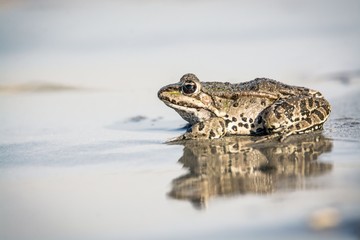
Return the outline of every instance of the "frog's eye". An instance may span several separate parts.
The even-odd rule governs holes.
[[[197,86],[195,82],[191,81],[187,81],[182,85],[181,89],[184,94],[189,95],[195,93],[197,89]]]

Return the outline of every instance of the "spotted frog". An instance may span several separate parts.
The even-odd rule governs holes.
[[[303,87],[292,86],[267,78],[259,78],[246,82],[235,84],[219,82],[200,82],[196,75],[190,73],[183,75],[178,83],[168,85],[160,89],[157,96],[168,106],[177,111],[182,118],[190,123],[191,127],[182,135],[171,140],[173,141],[189,139],[211,139],[220,138],[227,135],[265,135],[279,137],[282,141],[288,136],[294,134],[300,134],[314,131],[322,128],[331,111],[331,107],[329,103],[320,92]]]

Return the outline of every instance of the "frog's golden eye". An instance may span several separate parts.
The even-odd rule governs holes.
[[[195,93],[197,89],[197,84],[195,82],[191,81],[186,81],[186,83],[185,81],[181,87],[181,90],[183,94],[188,95]]]

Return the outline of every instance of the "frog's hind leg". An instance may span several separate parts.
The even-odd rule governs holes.
[[[264,120],[264,125],[265,131],[269,134],[275,134],[281,136],[280,140],[284,140],[288,136],[294,134],[300,134],[310,132],[315,130],[322,129],[323,124],[327,119],[331,111],[330,104],[322,97],[316,97],[316,95],[308,95],[306,96],[294,96],[284,99],[280,99],[274,102],[275,103],[263,111],[262,116]]]
[[[210,118],[208,120],[194,124],[191,128],[189,128],[187,132],[178,137],[169,140],[168,142],[181,141],[181,140],[194,139],[211,139],[220,138],[226,134],[226,125],[224,119],[220,118]]]

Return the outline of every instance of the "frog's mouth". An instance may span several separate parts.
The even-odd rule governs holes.
[[[192,105],[188,105],[184,106],[175,104],[165,100],[163,100],[166,105],[174,109],[183,119],[187,121],[191,124],[194,124],[198,122],[206,120],[216,115],[210,111],[206,109]]]
[[[193,112],[195,114],[196,112],[201,110],[202,109],[196,106],[188,105],[185,106],[176,104],[175,104],[169,101],[165,100],[162,101],[168,106],[176,110],[180,111],[189,112]]]
[[[161,100],[168,106],[172,108],[177,109],[183,110],[185,111],[189,109],[195,109],[193,110],[200,109],[202,108],[194,104],[188,103],[186,103],[182,101],[177,102],[174,100],[171,101],[165,98]]]

